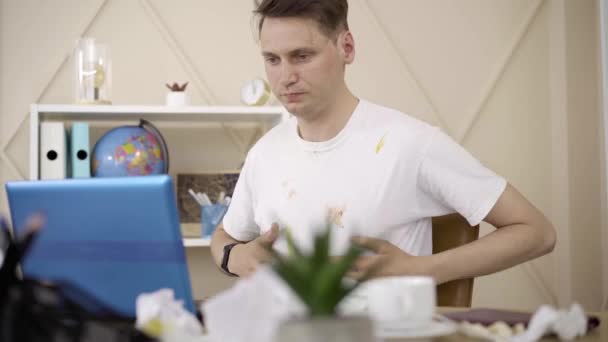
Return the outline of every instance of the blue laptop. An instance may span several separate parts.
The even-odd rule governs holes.
[[[165,288],[173,289],[177,298],[182,300],[188,310],[195,313],[188,270],[181,235],[172,179],[167,175],[154,176],[27,181],[7,182],[6,187],[13,224],[17,234],[22,230],[27,219],[32,213],[41,212],[46,218],[46,224],[32,245],[21,266],[25,277],[69,282],[86,291],[111,308],[124,315],[135,317],[135,302],[138,294]]]

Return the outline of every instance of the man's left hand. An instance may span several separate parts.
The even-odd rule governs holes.
[[[370,251],[376,254],[373,254],[360,256],[355,262],[353,267],[346,276],[359,280],[374,278],[391,276],[415,274],[414,267],[416,257],[405,252],[398,247],[385,240],[368,237],[359,236],[355,236],[351,238],[353,244]]]

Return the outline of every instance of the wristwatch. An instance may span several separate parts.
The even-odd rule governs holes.
[[[239,244],[240,243],[231,243],[226,245],[225,245],[223,249],[223,256],[221,266],[222,270],[223,270],[230,275],[238,277],[238,275],[231,272],[228,268],[228,263],[231,251],[233,247]]]

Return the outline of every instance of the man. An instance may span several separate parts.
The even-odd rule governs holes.
[[[306,246],[311,233],[328,219],[336,245],[331,248],[339,255],[352,234],[358,235],[351,241],[375,252],[360,258],[350,275],[356,278],[364,277],[374,264],[372,276],[405,275],[430,275],[439,283],[496,272],[550,252],[555,244],[555,232],[550,222],[510,184],[483,166],[455,142],[438,129],[404,114],[357,98],[345,84],[345,67],[355,60],[355,43],[347,23],[347,0],[263,0],[255,12],[260,18],[259,26],[260,44],[266,72],[273,92],[295,119],[282,123],[267,133],[249,152],[222,227],[213,235],[211,246],[214,259],[227,273],[242,276],[252,273],[258,265],[269,260],[268,247],[284,250],[278,231],[289,228],[295,239]],[[475,242],[432,256],[431,217],[459,212],[473,226],[484,220],[498,229]]]

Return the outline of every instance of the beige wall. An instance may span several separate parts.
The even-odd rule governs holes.
[[[360,96],[395,108],[442,127],[489,167],[506,177],[555,223],[560,238],[554,254],[475,281],[474,302],[476,306],[533,309],[543,303],[562,305],[578,300],[591,311],[600,309],[603,273],[608,267],[602,264],[602,196],[600,142],[598,3],[594,0],[468,0],[452,1],[430,0],[351,0],[350,24],[357,44],[356,62],[348,70],[349,85]],[[189,93],[194,104],[237,105],[239,88],[245,79],[264,75],[250,20],[252,1],[58,0],[51,2],[28,0],[0,0],[0,73],[0,176],[5,180],[22,178],[28,171],[28,140],[27,113],[29,103],[71,103],[70,69],[66,59],[76,36],[92,36],[112,46],[113,70],[113,101],[117,104],[163,104],[166,81],[190,81]],[[190,143],[207,146],[208,154],[191,149],[192,158],[177,157],[172,170],[192,172],[236,168],[243,157],[221,130],[206,131],[167,129],[172,145]],[[227,283],[210,262],[207,249],[193,249],[188,251],[195,294],[199,299],[216,292]],[[1,195],[0,210],[6,211],[5,195]],[[484,235],[492,228],[483,226]]]
[[[600,205],[601,201],[600,148],[600,128],[601,117],[597,115],[600,109],[599,92],[595,89],[601,72],[596,66],[599,62],[597,52],[599,47],[595,42],[599,41],[599,22],[588,26],[588,18],[600,11],[594,6],[581,6],[572,2],[566,2],[566,27],[570,28],[567,32],[567,50],[568,70],[567,74],[569,154],[569,180],[571,189],[570,226],[572,269],[572,277],[576,279],[586,279],[585,283],[573,281],[572,292],[578,295],[578,299],[584,302],[601,301],[595,294],[601,293],[602,283],[602,274],[588,271],[601,268],[601,228],[598,224],[601,220]]]
[[[602,106],[603,110],[602,123],[600,130],[603,137],[603,142],[601,147],[602,182],[602,188],[604,191],[601,204],[602,214],[602,225],[603,229],[602,242],[603,265],[608,265],[608,229],[605,228],[608,226],[608,191],[605,190],[608,189],[608,160],[607,156],[608,152],[608,71],[608,1],[600,1],[601,18],[600,22],[602,47],[601,45],[602,73],[603,77],[602,82]],[[603,279],[603,308],[608,308],[608,272],[604,272]]]

